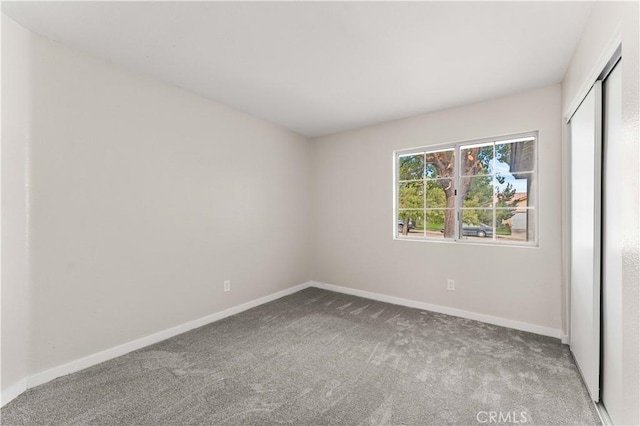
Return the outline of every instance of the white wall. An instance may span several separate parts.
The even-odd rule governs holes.
[[[30,375],[298,284],[308,280],[309,236],[310,141],[290,131],[157,81],[122,70],[105,61],[89,57],[34,35],[32,41],[33,130],[31,200],[31,263],[33,290],[31,325]],[[224,279],[231,279],[231,293],[221,291]]]
[[[28,150],[31,143],[30,112],[31,97],[29,84],[30,72],[30,33],[3,15],[2,20],[2,201],[2,242],[1,333],[2,337],[1,366],[1,388],[3,401],[24,390],[24,379],[28,372],[28,330],[30,306],[30,298],[28,267],[28,218],[27,214],[28,198],[27,188],[28,180]]]
[[[575,52],[562,84],[563,114],[567,115],[580,100],[601,70],[603,60],[607,59],[608,48],[619,37],[622,42],[622,122],[623,132],[621,142],[619,172],[624,177],[617,193],[622,210],[620,223],[622,239],[618,264],[622,278],[621,295],[622,307],[621,312],[622,336],[620,356],[621,374],[620,398],[608,404],[607,409],[615,424],[640,424],[639,402],[640,398],[639,318],[640,220],[640,202],[639,97],[639,6],[637,2],[596,2],[580,42]]]
[[[314,247],[312,275],[313,280],[524,322],[560,332],[562,315],[561,294],[561,217],[559,209],[561,197],[561,93],[558,85],[498,99],[410,118],[318,139],[313,142],[313,211]],[[393,150],[482,138],[533,130],[539,130],[539,243],[539,248],[511,247],[393,240]],[[456,292],[446,290],[446,278],[456,279]]]

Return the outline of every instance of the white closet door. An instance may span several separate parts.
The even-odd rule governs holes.
[[[602,92],[600,80],[592,88],[570,121],[571,181],[571,269],[570,302],[571,316],[570,321],[570,347],[593,401],[599,401],[600,345],[600,307],[601,197],[601,153],[602,141],[601,132]]]
[[[620,423],[618,419],[622,410],[623,395],[621,386],[623,382],[622,371],[622,254],[624,231],[622,227],[622,198],[619,193],[621,185],[624,185],[625,179],[620,165],[624,160],[624,152],[622,148],[622,91],[621,68],[619,63],[611,72],[604,83],[604,157],[603,224],[602,305],[602,380],[601,399],[615,425]]]

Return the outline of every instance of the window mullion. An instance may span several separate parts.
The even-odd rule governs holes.
[[[427,154],[426,153],[423,155],[424,161],[424,168],[422,174],[423,197],[423,238],[427,238],[426,229],[426,222],[427,218],[426,211],[427,206],[426,202],[427,196],[426,173],[427,163],[427,157],[426,159]]]
[[[497,196],[496,181],[497,183],[496,174],[496,166],[497,168],[496,159],[496,143],[494,140],[493,145],[492,172],[492,185],[493,189],[492,204],[492,221],[493,231],[492,240],[495,241],[497,232],[496,206]]]
[[[461,216],[460,207],[461,209],[460,190],[460,181],[462,157],[461,152],[461,145],[456,145],[456,148],[454,152],[455,157],[454,174],[454,222],[455,226],[454,233],[454,240],[459,241],[461,237],[460,233],[461,223],[460,225]]]

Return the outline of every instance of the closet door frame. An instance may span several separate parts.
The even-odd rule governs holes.
[[[571,236],[571,168],[571,120],[584,100],[589,94],[594,85],[601,84],[621,59],[622,55],[621,33],[617,33],[604,51],[590,77],[586,81],[582,89],[573,101],[564,117],[563,136],[563,160],[564,170],[562,183],[563,187],[563,241],[564,270],[563,275],[564,286],[565,324],[566,335],[562,339],[564,344],[571,344],[572,337],[571,312],[571,247],[572,243]],[[598,308],[597,309],[599,319],[596,325],[599,343],[597,356],[599,365],[598,372],[598,391],[591,395],[598,408],[601,415],[608,417],[606,410],[599,401],[600,397],[599,391],[601,382],[601,375],[602,368],[600,355],[602,350],[601,325],[602,302],[601,298],[602,286],[602,251],[599,256],[595,259],[598,263],[597,268],[594,264],[595,278],[599,280]],[[597,194],[599,198],[599,214],[598,248],[602,243],[602,190],[603,186],[602,175],[602,152],[603,146],[602,109],[604,101],[601,88],[600,99],[597,103],[600,109],[600,116],[598,143],[600,153],[597,158],[600,162],[599,167],[600,179]]]

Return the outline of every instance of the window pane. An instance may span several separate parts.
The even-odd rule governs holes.
[[[425,218],[424,210],[398,210],[398,236],[407,237],[417,237],[424,238]]]
[[[430,178],[440,178],[453,177],[455,173],[455,152],[452,148],[451,150],[446,150],[434,152],[429,152],[425,154],[426,162],[425,177]]]
[[[398,194],[398,208],[403,209],[420,209],[424,208],[424,184],[421,180],[417,182],[410,182],[400,183]]]
[[[493,221],[493,209],[462,209],[462,222],[460,228],[460,236],[464,239],[493,239],[494,234]]]
[[[535,210],[518,207],[511,209],[496,209],[496,223],[501,223],[496,234],[496,239],[505,242],[523,242],[534,241],[535,237],[534,229],[535,223]]]
[[[426,218],[425,223],[425,229],[426,237],[431,238],[453,238],[453,234],[445,237],[445,227],[447,222],[452,225],[454,224],[454,209],[433,209],[431,210],[426,210],[425,214]]]
[[[493,172],[493,157],[494,147],[493,143],[489,143],[485,144],[480,144],[464,146],[460,147],[460,156],[462,164],[461,172],[461,176],[466,176],[485,175]]]
[[[532,138],[528,138],[515,142],[498,142],[496,145],[496,168],[514,174],[530,172],[535,171],[535,140]]]
[[[467,177],[460,178],[460,187],[462,202],[462,207],[467,208],[475,208],[482,207],[489,208],[493,207],[494,197],[494,181],[491,175],[483,175],[485,176]]]
[[[451,179],[442,179],[438,180],[428,180],[425,182],[426,196],[426,208],[443,208],[447,207],[447,195],[444,188],[450,189],[449,191],[451,199],[451,206],[453,206],[454,197],[453,188],[453,183]]]
[[[509,207],[513,205],[517,205],[523,207],[530,207],[535,206],[535,196],[534,173],[519,173],[517,178],[512,174],[507,172],[496,174],[495,187],[496,185],[496,202],[497,207]]]
[[[424,154],[419,154],[417,155],[413,155],[399,156],[398,160],[399,174],[399,180],[418,180],[423,179],[424,173]]]

